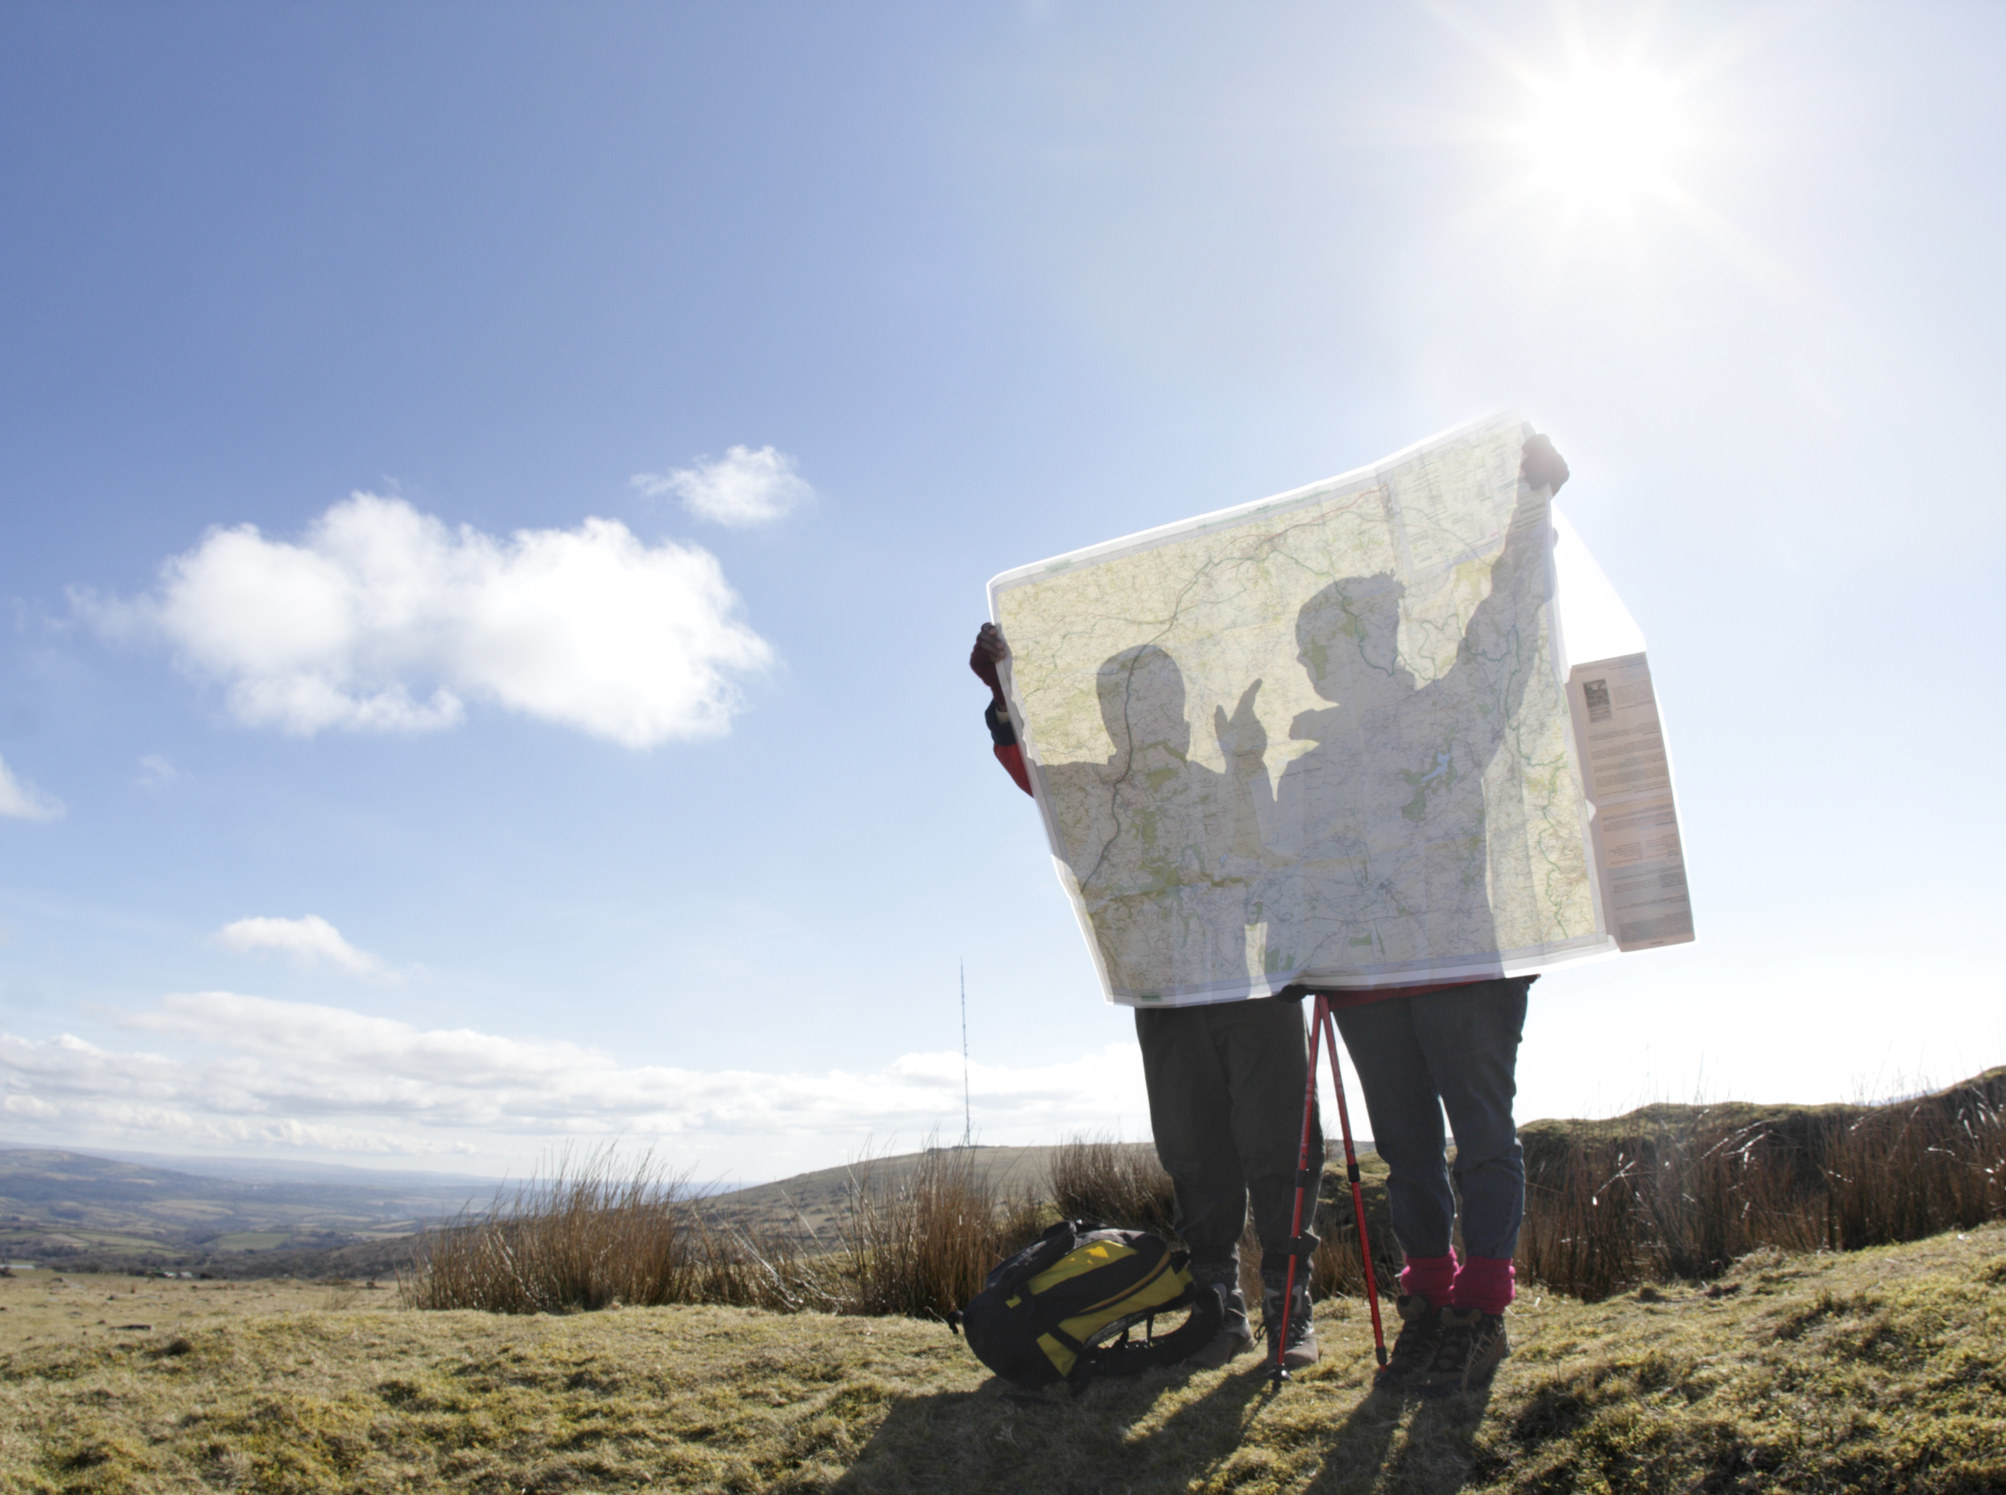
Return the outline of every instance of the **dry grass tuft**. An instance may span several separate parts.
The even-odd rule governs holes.
[[[415,1272],[402,1286],[407,1303],[425,1309],[471,1308],[504,1313],[546,1313],[594,1310],[618,1304],[641,1306],[707,1303],[789,1310],[833,1306],[825,1270],[786,1238],[760,1239],[709,1219],[683,1179],[665,1176],[646,1159],[626,1177],[614,1152],[608,1148],[579,1160],[561,1156],[548,1180],[534,1180],[421,1239]]]
[[[1830,1209],[1830,1245],[1843,1250],[1915,1239],[1952,1227],[1971,1227],[2006,1215],[2006,1069],[1918,1100],[1875,1108],[1843,1127],[1828,1140],[1823,1159]]]
[[[869,1163],[859,1164],[854,1172],[846,1237],[849,1290],[842,1305],[844,1312],[940,1319],[966,1304],[980,1289],[986,1275],[1009,1248],[998,1200],[966,1150],[932,1147],[907,1179],[887,1186],[874,1181]]]
[[[1522,1131],[1527,1157],[1527,1213],[1518,1255],[1520,1270],[1533,1280],[1594,1301],[1644,1281],[1705,1280],[1758,1248],[1851,1250],[1917,1238],[2006,1217],[2006,1072],[2002,1069],[1931,1096],[1878,1107],[1783,1108],[1761,1115],[1746,1107],[1655,1107],[1611,1123],[1538,1123]]]
[[[1074,1136],[1059,1144],[1048,1165],[1048,1186],[1051,1200],[1061,1218],[1088,1220],[1120,1228],[1152,1231],[1167,1237],[1174,1237],[1175,1201],[1172,1183],[1150,1145],[1123,1143],[1106,1137]]]

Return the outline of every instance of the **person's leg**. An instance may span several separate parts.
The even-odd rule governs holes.
[[[1516,1060],[1527,1007],[1527,980],[1505,979],[1414,997],[1414,1027],[1457,1145],[1453,1172],[1462,1203],[1462,1229],[1466,1258],[1451,1294],[1454,1304],[1501,1314],[1513,1295],[1512,1262],[1524,1210],[1524,1167],[1513,1116]]]
[[[1160,1162],[1172,1180],[1177,1207],[1176,1230],[1191,1253],[1191,1270],[1196,1281],[1221,1291],[1225,1320],[1218,1342],[1193,1360],[1219,1365],[1252,1342],[1245,1301],[1239,1286],[1238,1244],[1246,1216],[1246,1191],[1233,1141],[1227,1071],[1204,1007],[1136,1009],[1136,1027],[1144,1068],[1154,1141]]]
[[[1303,1103],[1308,1079],[1306,1038],[1302,1004],[1294,1000],[1258,999],[1210,1008],[1215,1038],[1224,1061],[1232,1103],[1231,1124],[1239,1167],[1251,1198],[1256,1232],[1262,1244],[1263,1316],[1265,1326],[1276,1330],[1287,1285],[1288,1252],[1294,1215],[1296,1166],[1302,1142]],[[1307,1265],[1297,1272],[1297,1292],[1290,1318],[1289,1366],[1296,1369],[1314,1362],[1318,1354],[1310,1318]],[[1312,1112],[1311,1167],[1320,1173],[1323,1155],[1321,1130]],[[1305,1196],[1305,1229],[1314,1223],[1315,1190]]]
[[[1235,1258],[1246,1215],[1246,1193],[1233,1137],[1228,1069],[1204,1007],[1138,1009],[1135,1015],[1145,1074],[1153,1136],[1159,1157],[1174,1186],[1177,1206],[1176,1229],[1196,1262],[1209,1263]]]
[[[1525,1173],[1511,1109],[1515,1098],[1515,1065],[1527,1004],[1527,979],[1493,981],[1416,998],[1416,1026],[1458,1145],[1454,1173],[1461,1196],[1465,1259],[1456,1273],[1435,1354],[1419,1385],[1423,1396],[1452,1395],[1486,1386],[1510,1349],[1504,1313],[1514,1294],[1513,1255],[1523,1215]]]
[[[1455,1267],[1452,1249],[1455,1204],[1445,1157],[1442,1108],[1416,1032],[1414,998],[1393,998],[1337,1012],[1336,1021],[1359,1077],[1376,1152],[1389,1165],[1388,1198],[1394,1231],[1408,1263],[1400,1278],[1403,1293],[1424,1297],[1437,1308],[1447,1304]]]
[[[1290,1238],[1306,1084],[1308,1078],[1306,1036],[1302,1004],[1293,1000],[1258,999],[1206,1008],[1225,1070],[1230,1102],[1231,1137],[1240,1176],[1245,1181],[1265,1259],[1284,1259]],[[1323,1153],[1320,1125],[1312,1115],[1311,1168],[1321,1169]]]

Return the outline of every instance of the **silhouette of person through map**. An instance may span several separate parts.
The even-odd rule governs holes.
[[[1332,706],[1298,714],[1289,735],[1316,745],[1287,766],[1269,801],[1267,768],[1244,752],[1234,763],[1236,786],[1263,825],[1269,872],[1257,881],[1245,915],[1249,924],[1265,925],[1265,968],[1322,971],[1468,958],[1472,975],[1487,961],[1496,972],[1497,938],[1489,897],[1484,777],[1522,700],[1539,652],[1521,630],[1532,608],[1548,598],[1545,544],[1548,491],[1522,482],[1503,548],[1490,570],[1490,590],[1471,615],[1449,670],[1423,685],[1409,668],[1398,644],[1405,586],[1390,573],[1342,578],[1305,601],[1297,617],[1298,656],[1316,693]]]
[[[1107,761],[1058,764],[1044,769],[1066,846],[1077,849],[1068,863],[1089,909],[1102,959],[1121,986],[1162,987],[1246,973],[1245,913],[1252,880],[1261,872],[1262,852],[1254,802],[1226,774],[1192,761],[1183,676],[1172,656],[1155,644],[1141,644],[1109,657],[1096,672],[1096,692],[1111,748]],[[1215,727],[1232,760],[1235,743],[1260,730],[1251,715],[1256,684],[1245,693],[1233,718],[1215,709]]]

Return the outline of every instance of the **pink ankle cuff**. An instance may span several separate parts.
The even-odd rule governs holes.
[[[1472,1257],[1463,1261],[1455,1274],[1449,1297],[1450,1305],[1459,1308],[1475,1308],[1486,1314],[1502,1314],[1515,1297],[1515,1270],[1512,1260]]]
[[[1457,1257],[1450,1255],[1430,1258],[1408,1257],[1400,1275],[1400,1285],[1403,1294],[1424,1296],[1433,1307],[1441,1307],[1450,1305],[1454,1283],[1459,1279]]]

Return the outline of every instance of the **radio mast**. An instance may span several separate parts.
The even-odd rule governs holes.
[[[962,1042],[964,1065],[964,1132],[961,1145],[965,1150],[972,1145],[972,1115],[969,1096],[969,1067],[966,1013],[965,959],[960,962],[960,991]]]

